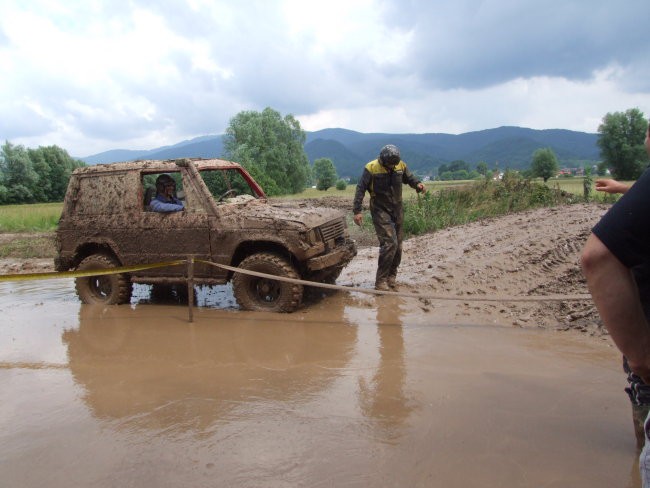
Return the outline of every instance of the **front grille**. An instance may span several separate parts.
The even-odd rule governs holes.
[[[320,227],[322,237],[325,242],[336,239],[343,236],[345,228],[344,227],[344,223],[342,219],[330,222]]]

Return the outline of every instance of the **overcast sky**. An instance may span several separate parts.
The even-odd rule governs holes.
[[[235,0],[1,0],[0,9],[0,140],[31,147],[58,145],[77,158],[112,149],[150,149],[203,135],[222,134],[233,116],[244,109],[260,111],[267,107],[296,116],[306,131],[338,127],[364,132],[422,133],[459,133],[511,125],[540,129],[561,128],[595,133],[605,113],[637,108],[650,117],[650,3],[646,0]]]

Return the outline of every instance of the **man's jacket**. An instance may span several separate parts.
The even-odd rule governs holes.
[[[392,169],[388,169],[380,164],[377,159],[366,164],[362,175],[357,186],[353,204],[353,210],[355,214],[362,212],[362,202],[366,191],[370,192],[370,206],[371,212],[377,209],[387,212],[395,218],[401,217],[402,201],[402,184],[407,184],[416,190],[420,182],[408,169],[406,164],[402,161]]]

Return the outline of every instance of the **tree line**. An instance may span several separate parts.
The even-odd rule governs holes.
[[[20,145],[14,145],[7,141],[0,150],[0,204],[16,204],[54,202],[61,202],[64,198],[70,176],[73,170],[79,167],[86,166],[84,162],[73,158],[63,149],[56,146],[40,147],[36,149],[27,149]]]
[[[224,136],[224,157],[242,164],[271,196],[300,193],[313,183],[320,191],[331,187],[344,188],[346,183],[338,179],[333,161],[328,158],[318,158],[311,167],[304,147],[306,135],[299,122],[291,114],[284,116],[267,106],[262,112],[242,111],[232,118]],[[70,173],[77,167],[85,166],[84,162],[71,158],[66,151],[56,146],[29,149],[6,142],[0,152],[0,204],[48,202],[63,201]],[[624,180],[636,180],[648,164],[648,158],[644,148],[644,140],[648,122],[640,110],[635,108],[626,111],[606,114],[598,129],[602,161],[597,169],[600,175],[610,170],[613,177]],[[438,168],[439,179],[470,179],[486,177],[492,174],[485,162],[479,162],[474,170],[465,161],[453,161]],[[530,170],[523,176],[541,177],[545,180],[557,174],[559,163],[551,147],[535,150]]]
[[[638,178],[648,165],[648,156],[644,146],[645,135],[648,127],[648,121],[639,109],[634,108],[621,112],[607,113],[598,128],[599,136],[597,142],[601,152],[601,161],[597,167],[597,173],[602,176],[609,172],[615,179],[632,181]],[[539,177],[546,181],[557,174],[559,170],[559,162],[555,153],[551,148],[539,148],[533,153],[530,169],[522,173],[526,177]],[[441,180],[458,179],[474,179],[481,175],[487,175],[487,166],[483,161],[477,164],[476,170],[470,170],[469,165],[463,161],[455,161],[447,165],[443,164],[438,169],[438,175]],[[591,168],[586,168],[586,174],[591,174]]]

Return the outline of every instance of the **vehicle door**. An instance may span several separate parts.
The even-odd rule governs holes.
[[[251,203],[262,195],[261,190],[255,191],[248,182],[240,168],[232,168],[204,169],[199,172],[201,185],[211,201],[215,218],[210,220],[210,247],[212,259],[215,263],[230,265],[240,242],[248,240],[247,229],[243,228],[244,217],[246,213],[246,206]],[[216,272],[225,277],[229,272],[219,268]]]
[[[193,258],[206,260],[210,260],[209,215],[190,181],[185,168],[179,168],[175,171],[164,172],[171,176],[176,183],[175,196],[184,204],[184,211],[164,212],[153,211],[150,206],[150,200],[156,197],[156,180],[162,172],[149,172],[141,174],[141,191],[142,199],[139,220],[140,234],[134,235],[129,250],[134,264],[149,263],[159,263]],[[176,278],[187,274],[187,265],[144,270],[133,274],[137,276]]]

